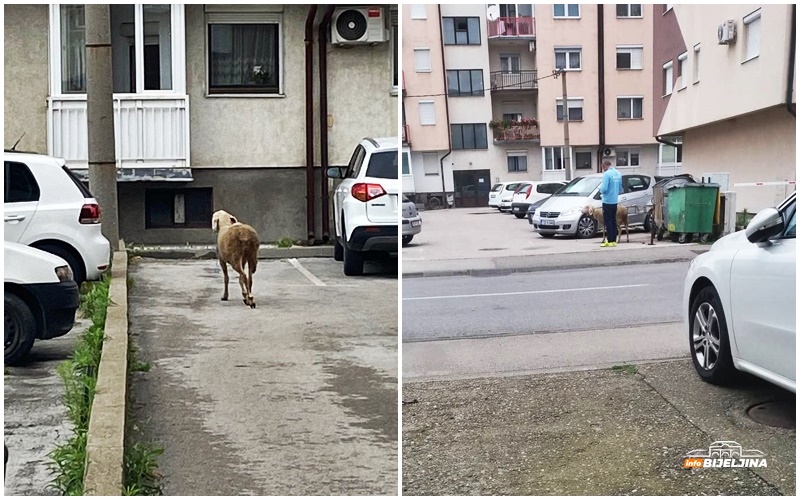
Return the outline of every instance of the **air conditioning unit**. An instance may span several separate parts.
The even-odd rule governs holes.
[[[616,153],[615,148],[609,147],[605,147],[603,150],[603,156],[606,157],[615,157]]]
[[[736,25],[734,20],[728,20],[720,24],[718,28],[718,44],[730,45],[735,43],[736,37]]]
[[[334,12],[331,27],[331,40],[333,45],[339,46],[373,44],[388,42],[389,37],[383,8],[378,6],[363,8],[337,8]]]

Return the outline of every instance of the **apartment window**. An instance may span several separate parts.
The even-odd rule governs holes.
[[[193,188],[189,189],[145,189],[145,216],[146,228],[207,228],[208,222],[211,218],[213,210],[213,197],[211,188]]]
[[[580,8],[579,4],[553,4],[553,14],[554,18],[580,18]]]
[[[592,151],[575,151],[575,169],[592,169]]]
[[[431,72],[432,70],[430,49],[426,48],[421,48],[419,49],[414,49],[415,65],[415,72]]]
[[[545,171],[564,170],[563,153],[563,147],[543,147],[544,155],[544,167]]]
[[[60,11],[61,21],[60,25],[61,33],[61,62],[62,90],[63,94],[74,93],[86,93],[85,25],[84,16],[84,5],[60,5]]]
[[[639,46],[618,46],[616,49],[616,68],[630,70],[628,69],[639,70],[643,69],[643,47]]]
[[[499,9],[500,17],[533,17],[533,10],[531,4],[500,4]]]
[[[448,92],[448,96],[484,96],[483,71],[479,69],[477,70],[447,70]]]
[[[500,67],[502,72],[507,73],[519,73],[521,68],[520,61],[520,54],[500,54]]]
[[[581,70],[581,58],[582,52],[581,48],[570,47],[568,48],[555,48],[555,67],[559,69],[574,70]]]
[[[633,119],[643,119],[643,97],[618,97],[617,102],[617,116],[618,120]]]
[[[761,14],[760,9],[747,16],[743,19],[745,40],[745,53],[744,62],[748,61],[759,56],[760,50],[760,24]]]
[[[427,19],[427,6],[424,4],[413,4],[409,6],[410,10],[410,18],[414,20],[422,20]]]
[[[663,65],[663,76],[664,80],[663,85],[663,95],[666,96],[671,94],[673,89],[673,62],[671,61]]]
[[[503,116],[503,121],[515,122],[519,122],[522,118],[522,114],[520,113],[504,113]]]
[[[419,101],[419,109],[420,125],[436,125],[436,117],[434,101],[429,100],[427,101]]]
[[[642,4],[616,4],[616,14],[618,18],[642,18]]]
[[[488,149],[487,132],[485,123],[480,123],[476,124],[451,124],[452,147],[454,150],[471,149]]]
[[[409,153],[404,151],[402,154],[402,175],[407,175],[405,176],[411,175],[411,171]]]
[[[568,121],[583,121],[583,98],[578,99],[568,99],[567,103],[568,111]],[[563,99],[557,99],[556,106],[557,121],[563,121]]]
[[[679,55],[678,60],[679,64],[678,69],[678,80],[679,84],[678,89],[680,90],[686,88],[688,81],[689,74],[688,73],[688,53],[684,52],[683,54]]]
[[[442,19],[445,45],[481,45],[480,32],[480,17],[443,17]]]
[[[251,14],[242,14],[208,19],[209,94],[234,93],[253,93],[276,94],[280,93],[280,24],[276,18],[271,22],[255,22]]]
[[[440,165],[439,158],[437,153],[422,153],[422,158],[424,175],[429,176],[436,176],[440,175]]]
[[[701,47],[700,44],[696,44],[694,47],[693,71],[694,75],[693,76],[693,83],[698,83],[700,79],[699,69],[700,55],[700,51]]]
[[[508,172],[527,172],[527,152],[509,152],[507,155],[507,160]]]
[[[616,148],[616,167],[636,167],[640,166],[640,153],[639,149],[624,149]]]
[[[661,143],[659,145],[659,164],[663,166],[679,166],[682,162],[682,137],[665,137],[664,140],[671,143],[676,144],[676,147]]]

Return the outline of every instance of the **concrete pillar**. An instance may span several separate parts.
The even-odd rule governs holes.
[[[119,227],[114,127],[112,73],[112,55],[110,29],[110,6],[106,4],[85,4],[86,45],[88,150],[89,182],[90,188],[101,208],[102,233],[109,241],[113,249],[117,249],[119,242]]]

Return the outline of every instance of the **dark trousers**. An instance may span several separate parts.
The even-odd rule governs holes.
[[[616,218],[617,204],[609,204],[603,203],[602,207],[603,209],[603,217],[607,235],[607,240],[609,243],[617,241],[617,235],[618,231]]]

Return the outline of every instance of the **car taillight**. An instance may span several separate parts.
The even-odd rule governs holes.
[[[99,205],[95,204],[85,204],[82,208],[80,213],[79,220],[80,224],[96,224],[100,223],[100,217],[101,213]]]
[[[530,195],[532,191],[532,186],[528,186],[526,193],[526,194],[525,198],[527,199]]]
[[[366,202],[384,195],[387,193],[380,184],[363,183],[359,183],[352,186],[351,191],[352,196],[362,202]]]

